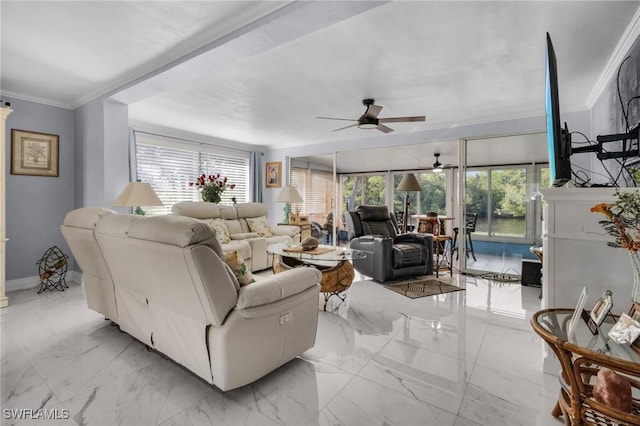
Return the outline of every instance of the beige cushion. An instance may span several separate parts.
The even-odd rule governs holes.
[[[261,216],[268,216],[268,209],[265,203],[255,203],[249,202],[251,203],[240,203],[235,206],[235,210],[237,211],[237,218],[253,218]]]
[[[191,217],[201,219],[217,218],[221,217],[220,207],[214,203],[200,202],[184,201],[174,204],[172,207],[172,212],[177,215]]]
[[[216,237],[220,244],[226,244],[230,242],[231,238],[227,227],[224,219],[216,218],[214,219],[209,219],[206,221],[216,232]]]
[[[258,216],[260,217],[251,218],[247,217],[246,220],[250,230],[255,233],[261,236],[265,237],[269,237],[273,236],[271,229],[266,216]]]
[[[224,260],[234,274],[238,281],[241,287],[249,284],[255,282],[255,280],[250,270],[247,265],[237,251],[233,251],[224,254]]]

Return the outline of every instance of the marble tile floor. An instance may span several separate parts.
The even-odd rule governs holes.
[[[362,280],[354,283],[348,291],[345,303],[331,297],[326,312],[320,310],[316,347],[251,385],[223,393],[180,366],[113,327],[98,314],[86,308],[82,286],[72,283],[67,291],[37,294],[35,289],[9,293],[10,306],[0,310],[2,425],[212,425],[512,425],[562,425],[561,421],[550,416],[559,388],[557,377],[542,373],[542,341],[530,330],[529,317],[540,308],[539,289],[454,275],[452,282],[465,287],[466,291],[412,300],[387,289],[374,281]],[[14,419],[7,415],[10,409],[38,409],[64,417],[56,420]]]

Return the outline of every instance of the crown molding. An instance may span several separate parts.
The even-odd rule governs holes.
[[[15,99],[42,104],[55,107],[71,110],[73,110],[75,106],[51,100],[17,93],[6,91],[1,91],[0,96]]]
[[[591,110],[600,96],[601,96],[608,84],[617,72],[619,66],[626,56],[635,42],[640,36],[640,6],[636,11],[630,22],[610,57],[608,62],[603,70],[586,100],[586,104]]]

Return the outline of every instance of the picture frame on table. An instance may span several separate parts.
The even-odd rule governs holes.
[[[281,186],[282,162],[267,162],[265,168],[265,182],[267,188],[280,188]]]
[[[598,299],[590,312],[590,317],[596,325],[598,327],[603,323],[606,317],[612,309],[613,303],[612,298],[612,294],[610,290],[606,290],[600,298]]]
[[[11,136],[11,175],[18,175],[54,177],[59,177],[59,136],[57,135],[36,132],[16,129],[12,129]]]
[[[571,338],[575,332],[578,322],[583,315],[584,307],[586,302],[587,296],[587,292],[586,287],[583,287],[577,303],[576,307],[568,325],[567,334],[567,338]]]

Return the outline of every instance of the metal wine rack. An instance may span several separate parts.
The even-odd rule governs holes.
[[[64,291],[68,286],[66,283],[65,278],[67,270],[67,262],[68,256],[63,253],[56,245],[46,250],[43,256],[37,261],[40,283],[38,294],[46,290],[52,291],[55,290]]]

